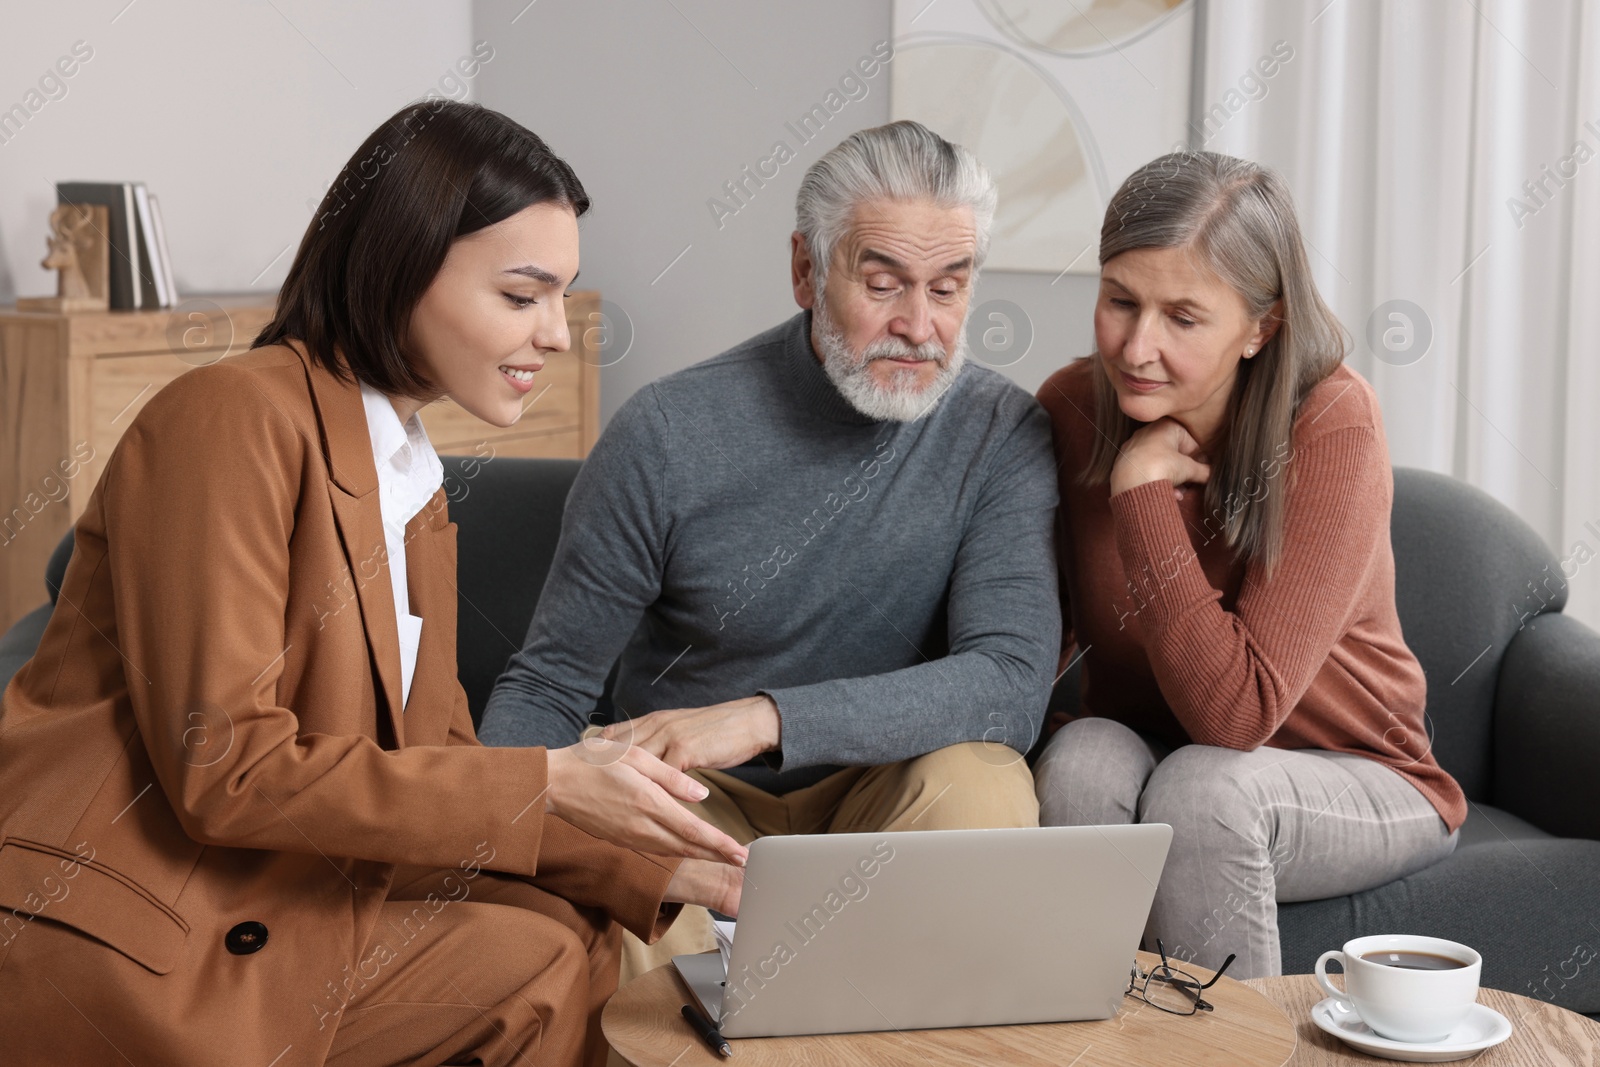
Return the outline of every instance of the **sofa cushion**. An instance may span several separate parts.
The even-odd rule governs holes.
[[[511,656],[522,648],[533,609],[549,571],[559,537],[564,503],[580,465],[579,461],[493,457],[441,455],[450,518],[457,526],[458,633],[457,638],[458,676],[467,694],[475,726],[479,721],[494,683]]]
[[[51,603],[55,602],[73,551],[75,530],[70,528],[56,546],[47,564],[45,572],[45,583]]]
[[[1473,803],[1469,805],[1468,817],[1461,829],[1457,850],[1484,844],[1495,844],[1510,841],[1539,840],[1554,840],[1555,836],[1519,817],[1494,807]]]
[[[0,692],[4,689],[18,669],[32,657],[40,641],[54,605],[46,603],[30,612],[14,623],[0,638]]]

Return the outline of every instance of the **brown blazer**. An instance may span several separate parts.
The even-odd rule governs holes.
[[[328,987],[346,975],[369,940],[397,864],[503,871],[609,915],[648,942],[659,938],[679,910],[661,901],[677,862],[616,847],[544,813],[546,750],[482,747],[456,672],[456,534],[442,488],[405,529],[412,609],[424,618],[413,688],[402,714],[398,641],[371,446],[359,389],[310,363],[299,346],[268,346],[185,374],[154,396],[125,432],[75,529],[75,550],[41,644],[0,700],[0,1044],[54,1050],[47,1062],[322,1064],[335,1027],[322,1025]]]

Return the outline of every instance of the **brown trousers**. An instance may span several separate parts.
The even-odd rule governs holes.
[[[600,1032],[600,1012],[617,986],[620,927],[598,909],[580,907],[517,878],[484,871],[467,881],[459,870],[401,867],[354,982],[338,994],[337,1031],[326,1063],[332,1067],[375,1067],[404,1064],[481,1063],[487,1066],[536,1064],[540,1067],[600,1067],[609,1050]]]

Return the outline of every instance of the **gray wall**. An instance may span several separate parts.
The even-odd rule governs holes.
[[[160,198],[179,294],[274,289],[280,284],[320,196],[358,145],[389,114],[432,89],[460,98],[472,88],[471,80],[440,84],[473,48],[468,0],[347,0],[336,5],[310,0],[214,4],[200,0],[87,0],[81,3],[8,5],[0,45],[0,110],[30,106],[28,117],[0,133],[0,300],[55,293],[56,273],[40,267],[57,180],[142,181]],[[28,101],[28,94],[81,39],[93,57]]]
[[[795,313],[788,279],[788,246],[795,194],[804,169],[851,131],[889,119],[889,71],[881,70],[867,83],[867,95],[848,103],[805,145],[787,127],[815,104],[890,32],[889,0],[818,0],[804,4],[756,3],[738,0],[538,0],[474,0],[472,35],[494,45],[497,59],[479,75],[475,98],[535,130],[574,166],[596,204],[582,223],[582,287],[595,287],[632,322],[632,347],[602,370],[602,418],[608,418],[640,385],[710,356]],[[1031,392],[1059,365],[1090,350],[1094,278],[994,273],[982,275],[974,301],[1010,300],[1032,323],[1033,344],[1019,360],[1017,348],[989,357]],[[763,188],[750,183],[746,206],[719,221],[706,204],[714,196],[732,205],[722,186],[770,155],[780,139],[796,153]]]

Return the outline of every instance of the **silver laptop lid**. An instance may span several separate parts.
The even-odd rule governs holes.
[[[1169,825],[1138,825],[770,836],[752,842],[728,975],[718,1008],[715,984],[722,970],[717,955],[676,958],[702,1001],[727,1037],[781,1036],[1109,1018],[1118,1008],[1172,837]]]

